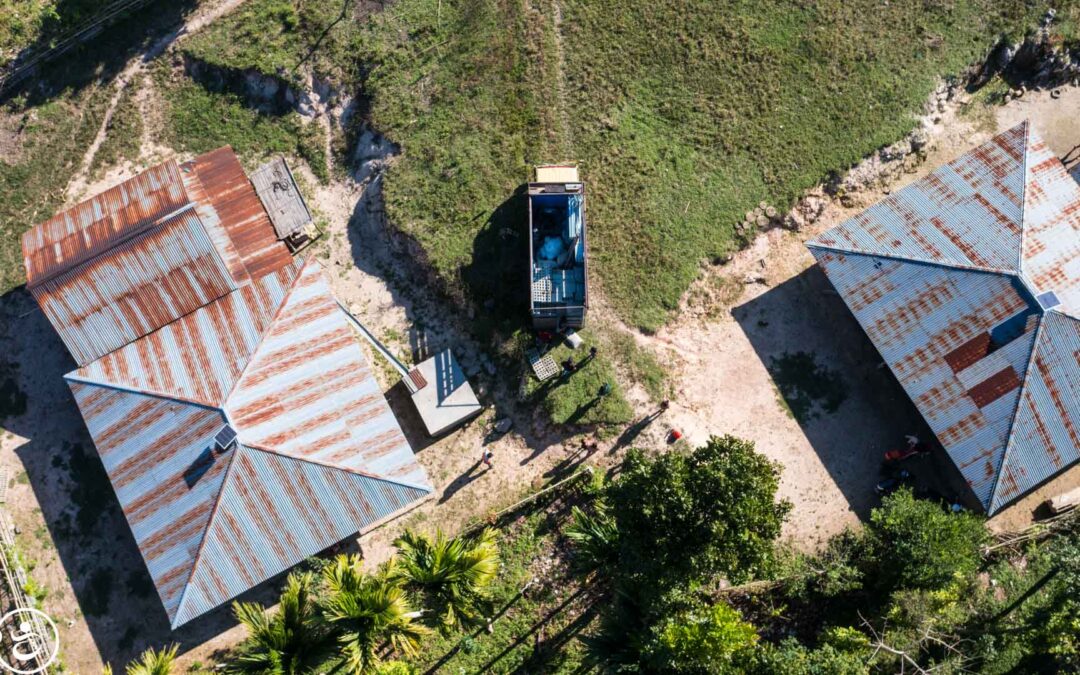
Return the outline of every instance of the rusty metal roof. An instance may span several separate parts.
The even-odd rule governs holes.
[[[28,287],[78,363],[84,365],[153,331],[230,292],[247,282],[279,270],[293,260],[286,246],[277,240],[267,215],[230,147],[207,153],[181,166],[170,160],[77,205],[26,232],[22,240]]]
[[[926,420],[988,513],[994,513],[1080,459],[1080,187],[1026,122],[1003,133],[808,243],[810,250]]]
[[[423,469],[419,466],[316,262],[290,265],[66,376],[174,627],[217,606],[334,543],[405,508],[433,491]],[[215,449],[214,438],[226,423],[236,431],[239,443],[223,453]]]
[[[23,238],[29,288],[81,367],[66,376],[173,627],[183,624],[315,553],[406,508],[432,491],[318,265],[293,258],[276,236],[264,208],[231,149],[225,147],[184,164],[164,163],[37,226]]]

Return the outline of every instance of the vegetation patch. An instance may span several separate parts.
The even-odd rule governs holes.
[[[134,161],[138,159],[143,131],[143,118],[134,99],[136,85],[129,85],[124,90],[107,127],[106,135],[95,156],[90,170],[92,174],[118,165],[123,161]]]
[[[352,3],[345,3],[345,14],[342,18],[342,3],[281,0],[252,0],[183,43],[183,52],[205,63],[233,70],[254,72],[295,82],[301,66],[309,67],[318,75],[338,82],[357,78],[356,65],[351,43],[358,31],[358,11]]]
[[[593,357],[588,349],[598,343],[587,330],[580,333],[585,345],[575,350],[562,343],[547,352],[560,367],[569,359],[575,365],[572,372],[564,372],[541,383],[530,371],[525,374],[525,394],[533,401],[540,404],[553,422],[562,425],[612,425],[625,424],[633,418],[633,411],[616,376],[615,370],[601,350]]]
[[[658,403],[670,397],[672,392],[671,375],[666,367],[651,350],[641,346],[631,334],[617,329],[602,334],[604,350],[610,350],[615,361],[622,367],[632,380],[642,386],[653,402]]]
[[[298,113],[290,112],[279,115],[266,114],[249,105],[241,96],[234,93],[209,91],[181,74],[173,73],[168,66],[159,69],[157,76],[166,100],[166,124],[162,132],[165,142],[180,150],[203,153],[228,144],[250,165],[275,154],[282,153],[303,158],[322,181],[330,180],[325,154],[325,134],[318,124],[302,122]]]
[[[806,3],[691,0],[669,3],[634,0],[617,12],[594,2],[570,0],[561,3],[561,32],[555,36],[555,7],[543,0],[525,3],[421,0],[401,0],[369,22],[359,58],[373,65],[366,82],[373,125],[403,147],[403,155],[385,179],[385,194],[390,220],[422,243],[432,265],[452,285],[462,286],[463,272],[476,265],[494,265],[490,252],[477,246],[486,231],[523,227],[519,211],[499,208],[526,178],[532,163],[579,160],[589,189],[592,268],[602,279],[605,294],[627,321],[651,330],[666,322],[698,271],[700,260],[722,256],[741,244],[733,225],[762,200],[785,209],[806,189],[906,134],[938,78],[956,74],[985,54],[1003,32],[1014,37],[1035,26],[1048,3],[1002,3],[991,0],[940,3],[821,0]]]
[[[816,362],[814,353],[801,352],[785,353],[779,357],[771,357],[768,369],[787,409],[795,419],[802,424],[818,417],[821,411],[831,414],[837,411],[847,397],[847,390],[840,373]]]

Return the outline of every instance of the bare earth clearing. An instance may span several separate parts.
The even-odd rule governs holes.
[[[784,465],[781,494],[795,505],[784,536],[799,548],[811,548],[860,519],[875,503],[873,489],[882,453],[923,428],[916,412],[817,268],[802,243],[913,179],[1025,117],[1031,118],[1060,156],[1080,141],[1080,89],[1065,89],[1059,99],[1035,92],[993,111],[996,119],[959,115],[952,107],[935,127],[927,160],[897,183],[858,193],[848,207],[829,200],[822,217],[802,232],[770,231],[725,265],[708,268],[688,295],[679,317],[655,335],[633,335],[672,367],[675,393],[671,410],[649,425],[633,425],[587,458],[577,455],[579,437],[567,438],[543,423],[539,413],[516,402],[518,383],[490,373],[485,348],[468,338],[467,317],[451,313],[421,281],[410,277],[381,221],[378,194],[382,158],[375,157],[359,171],[359,179],[310,188],[308,198],[330,225],[322,240],[310,250],[329,270],[337,294],[392,350],[412,362],[451,345],[490,409],[466,428],[434,441],[427,439],[403,389],[373,355],[391,404],[439,492],[415,511],[362,538],[360,546],[371,565],[389,557],[393,538],[406,526],[454,530],[517,499],[531,487],[581,461],[613,466],[628,446],[663,448],[668,431],[675,427],[694,445],[711,435],[729,433],[755,441],[759,450]],[[241,636],[225,607],[172,633],[61,375],[74,367],[62,345],[25,290],[16,290],[0,298],[0,348],[19,364],[18,385],[27,396],[27,413],[4,422],[0,450],[0,466],[11,480],[6,507],[13,511],[22,548],[38,563],[31,575],[50,591],[43,605],[61,627],[65,663],[74,673],[98,673],[103,661],[121,664],[147,646],[181,641],[185,664],[213,661],[215,651],[233,645]],[[836,411],[796,420],[783,404],[767,366],[775,359],[799,352],[813,353],[818,364],[840,373],[847,396]],[[83,171],[68,188],[69,203],[123,179],[172,153],[145,137],[139,166],[122,166],[93,182]],[[1023,523],[1043,498],[1080,482],[1080,470],[1074,469],[997,517],[993,525],[1007,529]],[[153,109],[151,85],[134,63],[121,78],[138,88],[134,99],[143,111]],[[629,387],[638,420],[655,411],[640,387]],[[492,419],[512,415],[514,430],[499,439],[489,437]],[[616,322],[597,289],[600,299],[588,319],[594,324]],[[495,468],[481,472],[478,459],[486,441],[495,453]],[[265,584],[247,595],[266,602],[273,597],[273,584]],[[919,469],[950,479],[947,463]],[[215,13],[237,2],[226,2],[206,11]],[[92,166],[92,147],[82,165]]]

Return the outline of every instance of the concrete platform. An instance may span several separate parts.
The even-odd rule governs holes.
[[[414,367],[406,384],[420,385],[415,375],[421,375],[423,384],[415,389],[411,395],[412,400],[424,423],[429,435],[438,436],[478,415],[483,409],[463,372],[451,351],[448,349]]]

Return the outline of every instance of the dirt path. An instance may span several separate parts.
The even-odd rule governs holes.
[[[86,191],[90,178],[90,172],[95,156],[106,138],[113,117],[127,87],[145,73],[147,64],[177,42],[240,6],[246,0],[220,0],[201,7],[180,26],[154,42],[140,54],[132,58],[112,83],[113,92],[108,104],[99,129],[83,156],[78,169],[68,184],[65,195],[69,202],[80,198]]]
[[[559,0],[552,0],[552,17],[556,63],[556,99],[557,117],[560,127],[559,132],[561,159],[565,161],[573,158],[573,129],[570,119],[567,97],[567,90],[566,65],[563,32],[562,34],[563,14],[562,6]]]

